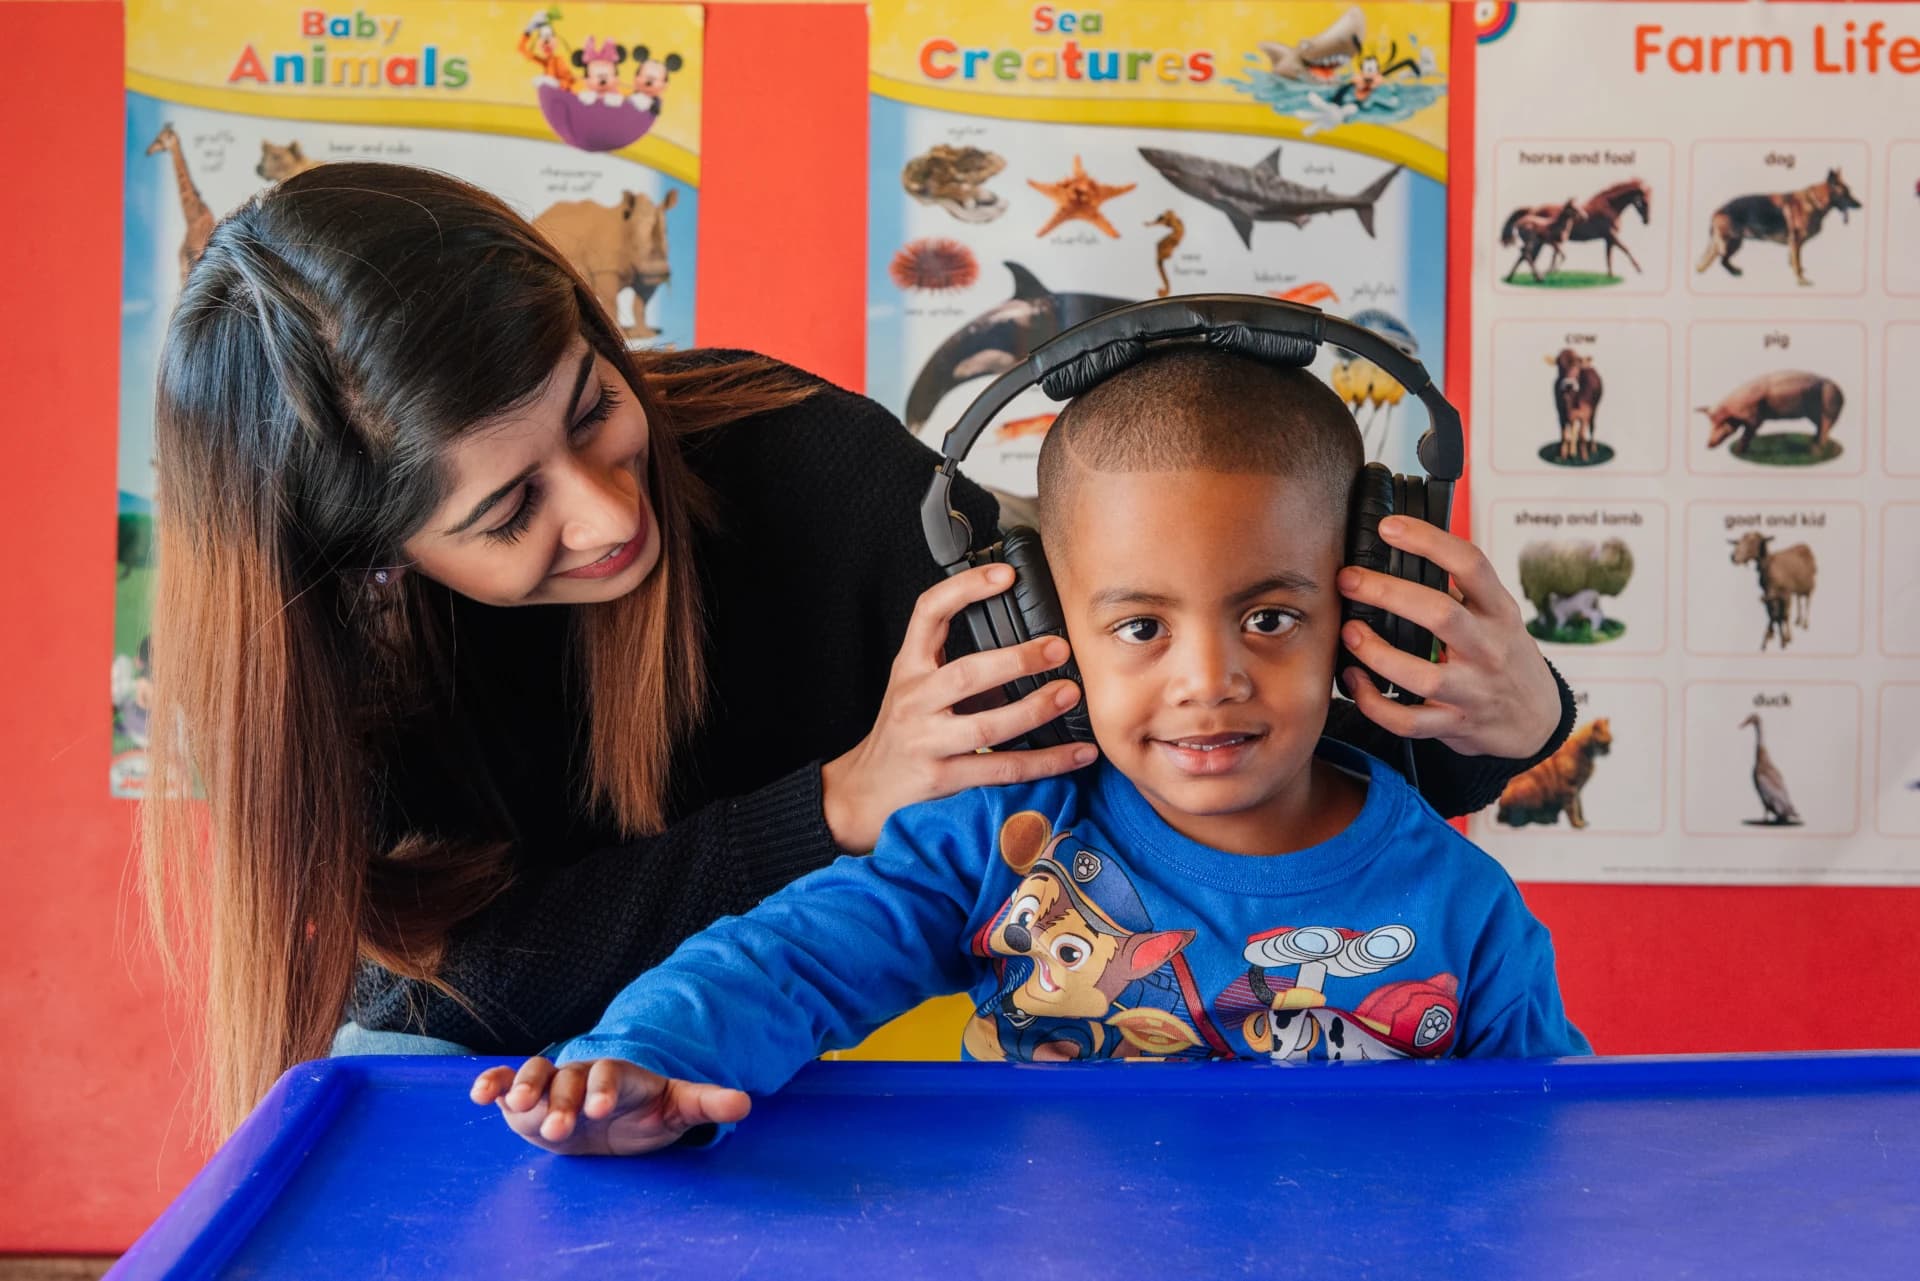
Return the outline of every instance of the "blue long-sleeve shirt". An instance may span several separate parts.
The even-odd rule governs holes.
[[[1221,853],[1172,830],[1125,777],[1104,762],[1072,776],[965,793],[899,811],[869,857],[844,857],[777,892],[746,915],[721,919],[621,992],[592,1031],[556,1047],[556,1061],[619,1057],[672,1077],[771,1092],[825,1049],[846,1047],[927,997],[967,990],[977,1006],[962,1043],[964,1058],[1029,1060],[1146,1057],[1373,1059],[1458,1055],[1542,1058],[1591,1052],[1563,1010],[1549,938],[1499,864],[1454,831],[1388,766],[1327,739],[1319,755],[1367,781],[1358,817],[1333,840],[1288,854],[1262,857]]]

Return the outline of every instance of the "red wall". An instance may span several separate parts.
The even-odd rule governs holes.
[[[0,3],[0,21],[20,50],[86,50],[88,56],[17,58],[0,82],[0,361],[0,429],[11,479],[0,502],[0,847],[0,885],[14,925],[0,933],[0,1021],[17,1084],[0,1095],[0,1145],[8,1154],[9,1191],[0,1200],[0,1250],[101,1250],[122,1248],[196,1165],[177,1137],[179,1078],[161,1022],[157,976],[131,959],[136,918],[127,895],[132,810],[107,798],[106,674],[111,664],[122,113],[120,6],[96,3]]]
[[[114,1251],[126,1246],[196,1167],[179,1102],[183,1072],[162,1024],[158,978],[133,946],[139,915],[128,894],[132,807],[106,797],[114,510],[122,108],[118,3],[0,0],[12,49],[87,51],[87,56],[12,59],[0,90],[0,384],[10,472],[0,510],[0,878],[17,925],[0,934],[0,1028],[6,1029],[10,1079],[0,1094],[0,1126],[12,1181],[0,1203],[0,1251]],[[1527,897],[1556,935],[1568,1007],[1603,1053],[1920,1046],[1920,1005],[1902,994],[1898,979],[1911,976],[1920,891],[1532,886]],[[699,341],[757,347],[857,386],[862,378],[865,155],[864,15],[861,6],[728,6],[709,9]]]

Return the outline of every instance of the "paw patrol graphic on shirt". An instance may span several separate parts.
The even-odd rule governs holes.
[[[1451,1050],[1459,1022],[1458,979],[1444,972],[1425,979],[1393,981],[1374,988],[1348,1009],[1332,1003],[1327,992],[1330,980],[1361,980],[1407,961],[1415,953],[1416,934],[1404,924],[1388,924],[1363,932],[1339,927],[1309,926],[1276,929],[1250,936],[1242,953],[1250,968],[1214,1001],[1215,1018],[1244,1049],[1279,1061],[1420,1058],[1442,1057]]]
[[[1112,1058],[1214,1057],[1218,1032],[1205,1039],[1195,1028],[1189,1000],[1199,995],[1180,952],[1195,938],[1194,930],[1156,930],[1129,875],[1116,857],[1077,842],[1067,830],[1053,835],[1045,817],[1028,810],[1007,818],[1000,830],[1001,857],[1023,878],[1008,901],[973,941],[973,952],[991,961],[1002,979],[997,993],[979,1007],[964,1036],[966,1051],[976,1059],[1052,1061]]]

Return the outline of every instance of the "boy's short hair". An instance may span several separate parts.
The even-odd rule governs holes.
[[[1199,470],[1270,475],[1301,481],[1325,498],[1328,517],[1344,530],[1364,453],[1358,426],[1346,406],[1327,384],[1304,368],[1288,368],[1208,348],[1178,347],[1155,352],[1072,400],[1058,415],[1044,439],[1037,468],[1042,534],[1056,537],[1068,510],[1079,471],[1112,472]]]

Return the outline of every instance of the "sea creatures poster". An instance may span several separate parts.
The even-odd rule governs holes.
[[[441,169],[485,187],[534,220],[582,267],[635,344],[691,345],[700,177],[704,10],[698,5],[471,3],[460,0],[399,0],[357,8],[231,0],[130,0],[127,6],[124,260],[115,632],[112,677],[114,795],[138,796],[145,777],[150,606],[153,571],[153,387],[166,321],[216,221],[268,185],[315,166],[349,159],[394,161]]]
[[[1523,880],[1911,884],[1920,879],[1920,522],[1920,438],[1909,406],[1920,393],[1920,148],[1910,137],[1920,100],[1920,5],[1523,4],[1479,5],[1475,179],[1473,242],[1472,529],[1581,703],[1575,740],[1472,821],[1471,834]]]
[[[1179,294],[1243,291],[1299,300],[1357,320],[1416,354],[1443,387],[1449,24],[1446,4],[1243,3],[1230,6],[1142,0],[1093,6],[880,0],[872,5],[867,390],[933,446],[993,376],[1063,329],[1123,303]],[[1371,457],[1410,471],[1425,412],[1375,365],[1328,347],[1314,366],[1353,407]],[[1058,405],[1036,389],[1020,397],[975,446],[962,469],[998,492],[1013,513],[1033,494],[1035,459]]]

